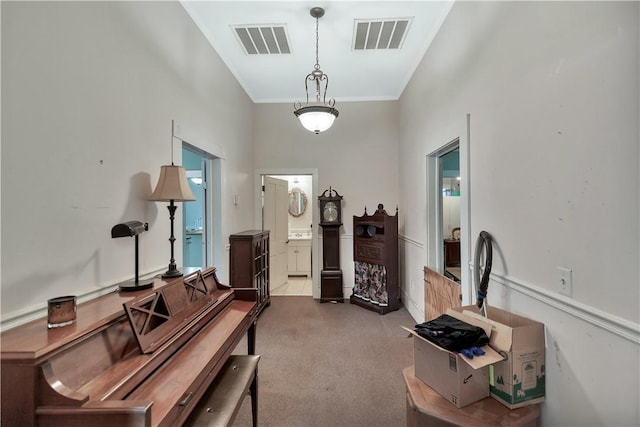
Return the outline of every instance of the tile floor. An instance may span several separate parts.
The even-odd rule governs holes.
[[[312,296],[312,281],[311,277],[289,277],[287,282],[275,288],[271,288],[270,292],[270,296]]]

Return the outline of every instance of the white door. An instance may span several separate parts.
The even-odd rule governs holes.
[[[263,230],[270,230],[270,287],[273,289],[284,284],[287,280],[288,276],[288,250],[287,246],[288,240],[288,181],[266,176],[265,175],[264,180]]]

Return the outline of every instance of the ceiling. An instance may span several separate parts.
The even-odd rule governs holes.
[[[336,102],[349,101],[398,100],[405,87],[451,8],[453,1],[357,1],[327,0],[311,2],[307,1],[194,1],[182,0],[183,6],[253,101],[259,103],[305,101],[305,76],[314,70],[315,60],[316,21],[310,14],[310,8],[318,6],[325,10],[325,15],[319,19],[319,62],[321,69],[330,79],[326,98],[335,98]],[[257,42],[287,39],[279,46],[271,45],[275,53],[249,54],[241,42],[244,35],[257,35]],[[363,49],[355,49],[356,41],[360,44],[362,39],[355,36],[358,28],[363,36],[377,34]],[[265,27],[278,27],[282,28],[267,31]],[[250,31],[238,27],[254,27]],[[283,50],[290,53],[278,53],[279,48]],[[376,41],[380,47],[374,49]]]

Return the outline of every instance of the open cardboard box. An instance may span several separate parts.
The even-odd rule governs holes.
[[[488,345],[481,347],[486,353],[482,356],[475,356],[471,360],[458,353],[449,351],[423,338],[412,329],[402,327],[414,336],[414,354],[415,376],[456,406],[461,408],[489,396],[489,365],[503,360],[503,357]],[[481,320],[466,316],[459,312],[446,312],[450,316],[455,317],[468,323],[483,328],[489,337],[493,327],[488,323]]]
[[[532,404],[543,402],[545,394],[545,349],[544,324],[494,307],[487,307],[487,318],[479,314],[479,309],[474,305],[449,309],[447,314],[458,313],[456,317],[468,323],[473,319],[490,324],[492,329],[490,335],[490,346],[504,356],[504,360],[489,366],[489,387],[491,396],[506,406],[512,409]]]

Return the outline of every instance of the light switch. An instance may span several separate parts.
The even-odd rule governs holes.
[[[572,297],[572,271],[573,270],[561,267],[557,267],[557,288],[559,293],[568,297]]]

